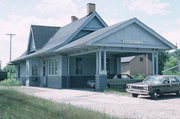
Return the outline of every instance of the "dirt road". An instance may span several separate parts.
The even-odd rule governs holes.
[[[180,98],[179,98],[175,96],[165,96],[157,100],[150,100],[149,97],[142,97],[134,98],[127,96],[112,94],[101,93],[88,91],[76,90],[60,89],[62,90],[44,88],[28,87],[19,87],[18,90],[27,94],[33,95],[36,96],[50,100],[58,102],[70,104],[81,107],[90,109],[101,112],[104,112],[110,115],[114,115],[114,116],[122,118],[127,117],[125,118],[146,119],[180,119]]]

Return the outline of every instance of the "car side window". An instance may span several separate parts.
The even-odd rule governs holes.
[[[164,83],[166,84],[170,83],[170,79],[168,78],[164,78]]]
[[[172,77],[168,78],[172,81],[170,82],[173,83],[179,82],[175,77]]]
[[[126,75],[121,75],[121,78],[124,79],[130,79],[130,77]]]

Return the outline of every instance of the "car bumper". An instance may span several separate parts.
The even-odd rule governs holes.
[[[135,94],[144,95],[149,95],[151,93],[149,91],[143,90],[130,89],[126,89],[127,92]]]

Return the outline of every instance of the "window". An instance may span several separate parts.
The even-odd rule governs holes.
[[[76,73],[77,74],[82,74],[82,58],[76,58],[76,63],[75,61],[76,65],[76,71],[75,69]]]
[[[38,67],[36,66],[32,66],[32,73],[33,77],[34,75],[38,75]]]
[[[140,57],[139,61],[140,59],[140,62],[143,62],[143,57]]]
[[[170,82],[173,83],[179,82],[175,77],[172,77],[168,78],[172,81]]]
[[[58,59],[52,59],[48,60],[48,74],[51,75],[57,75],[58,71],[58,65],[57,67],[58,63]]]

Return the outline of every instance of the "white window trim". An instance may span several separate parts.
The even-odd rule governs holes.
[[[58,57],[54,57],[52,58],[48,58],[44,61],[47,62],[47,76],[58,76],[60,74],[59,70],[60,70],[58,66],[59,66],[60,62],[60,58]],[[57,73],[55,74],[49,74],[49,62],[48,61],[51,60],[57,60]],[[54,69],[56,67],[55,65]]]

